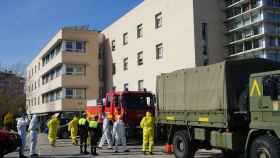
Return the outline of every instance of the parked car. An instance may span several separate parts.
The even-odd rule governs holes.
[[[0,158],[4,157],[4,155],[5,155],[16,150],[20,145],[21,144],[20,140],[20,136],[17,133],[13,132],[5,131],[7,130],[1,130],[0,128]]]

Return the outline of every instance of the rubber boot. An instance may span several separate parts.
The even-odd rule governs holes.
[[[92,146],[91,147],[91,155],[94,155],[94,151],[92,150],[94,150]]]
[[[98,155],[96,151],[96,147],[94,147],[94,155]]]
[[[83,151],[83,145],[80,145],[80,152],[82,155]]]
[[[87,151],[87,145],[85,143],[84,150],[84,154],[89,154]]]

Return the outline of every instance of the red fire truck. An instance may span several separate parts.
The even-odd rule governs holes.
[[[90,102],[87,106],[86,111],[88,115],[88,116],[99,115],[99,116],[104,112],[108,114],[113,116],[114,120],[117,115],[121,115],[123,117],[124,121],[128,127],[135,127],[139,126],[141,120],[145,114],[147,110],[154,112],[155,107],[154,106],[155,98],[153,94],[152,93],[145,90],[143,91],[121,91],[117,92],[113,90],[106,94],[106,97],[100,102],[102,103]],[[95,104],[97,105],[92,105]]]

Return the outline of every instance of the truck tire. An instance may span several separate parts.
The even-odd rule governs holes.
[[[265,135],[267,136],[261,136],[255,139],[252,144],[250,148],[250,153],[249,151],[250,157],[251,158],[279,158],[280,156],[280,140],[277,138],[273,136],[269,136]]]
[[[173,143],[174,153],[176,158],[193,158],[195,152],[192,147],[191,142],[187,133],[187,131],[180,131],[176,132],[173,138]]]

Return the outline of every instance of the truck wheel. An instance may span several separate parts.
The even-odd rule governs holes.
[[[273,136],[261,136],[257,138],[253,141],[253,142],[250,149],[250,158],[279,158],[280,156],[280,140],[277,138]]]
[[[188,137],[188,135],[186,131],[178,131],[180,132],[176,132],[173,139],[173,143],[174,153],[176,158],[193,158],[194,156],[194,150],[192,150],[191,143]]]

